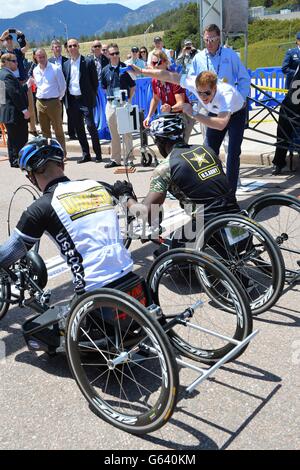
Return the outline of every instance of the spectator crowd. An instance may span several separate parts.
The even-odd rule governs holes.
[[[146,47],[132,46],[123,63],[117,43],[104,44],[98,39],[93,40],[89,55],[82,55],[79,42],[73,37],[64,44],[64,50],[59,40],[54,39],[51,43],[51,58],[44,48],[33,49],[31,61],[24,59],[29,45],[22,31],[5,30],[0,37],[0,48],[1,60],[0,80],[5,83],[6,97],[5,103],[0,104],[0,122],[4,123],[7,131],[9,160],[12,167],[18,166],[18,152],[28,140],[30,134],[51,138],[53,133],[63,149],[67,161],[66,139],[63,127],[64,111],[67,117],[67,132],[69,140],[79,140],[82,154],[77,163],[84,163],[92,160],[87,136],[89,132],[96,163],[102,162],[101,146],[94,118],[94,112],[99,86],[105,91],[107,99],[105,115],[111,137],[110,161],[103,167],[110,168],[120,166],[122,162],[121,140],[118,130],[114,99],[120,96],[121,90],[126,90],[128,102],[132,101],[136,88],[136,78],[152,77],[152,100],[142,126],[148,128],[160,104],[162,113],[181,114],[184,125],[184,140],[187,145],[195,122],[200,123],[205,144],[219,154],[223,142],[226,153],[227,179],[235,191],[238,185],[241,148],[246,119],[247,101],[250,91],[250,77],[239,57],[232,49],[222,45],[220,29],[215,25],[208,25],[203,32],[205,48],[200,51],[195,48],[193,42],[188,38],[183,41],[182,50],[175,61],[174,51],[165,49],[162,38],[158,36],[153,39],[153,49],[148,51]],[[282,68],[287,74],[287,86],[291,83],[299,62],[300,32],[297,36],[297,49],[287,54]],[[123,138],[125,150],[124,165],[133,166],[133,143],[131,134],[125,134]],[[283,163],[277,156],[275,162],[278,172]],[[190,101],[191,96],[196,103],[192,108]],[[14,41],[15,34],[18,46]]]

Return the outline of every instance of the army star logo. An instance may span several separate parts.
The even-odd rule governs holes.
[[[194,161],[198,163],[199,167],[200,169],[204,163],[208,164],[211,163],[207,160],[206,155],[205,153],[204,153],[200,155],[193,152],[194,158],[191,159],[191,161]]]

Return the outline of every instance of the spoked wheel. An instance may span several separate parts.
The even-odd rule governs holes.
[[[9,303],[7,302],[11,297],[11,288],[10,283],[0,280],[0,320],[3,319],[7,312],[9,308]]]
[[[154,302],[160,305],[167,321],[169,317],[182,312],[198,302],[201,303],[188,325],[182,324],[177,325],[168,333],[173,346],[186,356],[200,362],[212,363],[223,357],[232,350],[234,346],[228,339],[243,340],[252,332],[252,325],[251,312],[244,293],[234,277],[221,263],[210,257],[193,250],[181,249],[176,249],[160,256],[153,265],[148,276],[148,282]],[[233,308],[230,312],[223,309],[216,303],[210,294],[210,290],[218,286],[222,288],[232,303]],[[207,332],[199,331],[196,327],[201,327],[227,337],[226,339],[211,335]],[[235,358],[241,354],[245,349],[236,354]]]
[[[167,337],[158,323],[139,302],[120,291],[112,289],[101,289],[82,296],[73,309],[67,329],[67,353],[70,367],[77,384],[94,411],[110,424],[133,434],[143,434],[151,432],[163,426],[172,414],[177,401],[178,379],[178,371],[171,347]]]
[[[276,242],[280,249],[284,259],[286,280],[288,282],[293,282],[293,280],[300,280],[300,200],[292,196],[287,195],[267,194],[254,200],[247,210],[251,218],[259,222],[262,226],[266,228]]]
[[[284,264],[282,256],[278,247],[267,231],[249,218],[239,215],[219,216],[206,225],[204,231],[204,239],[199,237],[196,248],[202,250],[220,260],[234,275],[245,291],[253,314],[259,314],[271,308],[276,302],[282,293],[284,282]],[[231,299],[227,299],[227,293],[223,293],[218,287],[215,291],[215,300],[220,307],[232,307]]]

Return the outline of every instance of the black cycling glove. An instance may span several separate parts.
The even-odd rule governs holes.
[[[113,195],[117,198],[119,199],[120,197],[125,196],[135,199],[136,199],[134,193],[132,184],[126,181],[120,181],[118,180],[113,186]]]

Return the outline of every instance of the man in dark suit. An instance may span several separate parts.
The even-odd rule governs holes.
[[[13,75],[18,66],[16,55],[9,53],[4,53],[1,57],[0,81],[3,81],[5,86],[5,104],[0,104],[0,122],[4,123],[7,129],[8,141],[7,143],[9,159],[11,167],[18,167],[18,154],[20,149],[25,145],[28,140],[28,120],[30,116],[28,109],[28,99],[27,94],[28,88],[27,84],[21,85],[19,80]]]
[[[285,56],[282,66],[282,72],[287,75],[286,76],[286,89],[289,89],[294,75],[297,69],[300,64],[300,32],[298,32],[296,36],[296,43],[298,45],[294,48],[288,50]]]
[[[51,48],[53,55],[54,56],[50,58],[49,57],[48,62],[55,64],[63,68],[63,64],[67,61],[68,61],[68,58],[62,55],[62,46],[60,41],[56,39],[55,39],[51,41]],[[72,115],[67,112],[68,122],[68,133],[70,140],[77,140],[75,128],[73,121]],[[62,110],[62,117],[63,115],[63,108]]]
[[[102,53],[102,45],[100,41],[96,39],[93,43],[92,48],[91,47],[92,54],[87,57],[91,57],[94,60],[97,71],[98,77],[99,83],[101,79],[101,73],[104,67],[108,65],[109,61],[106,56]]]
[[[93,109],[96,103],[96,98],[98,90],[98,79],[96,67],[93,60],[80,55],[79,48],[79,42],[75,39],[69,39],[67,45],[70,57],[70,59],[63,64],[63,72],[65,76],[67,85],[67,91],[65,97],[65,105],[68,111],[72,115],[75,128],[82,149],[83,157],[76,162],[81,163],[91,161],[90,151],[85,131],[84,122],[86,123],[89,132],[91,136],[93,149],[96,156],[96,162],[102,162],[101,149],[98,133],[94,120]]]

